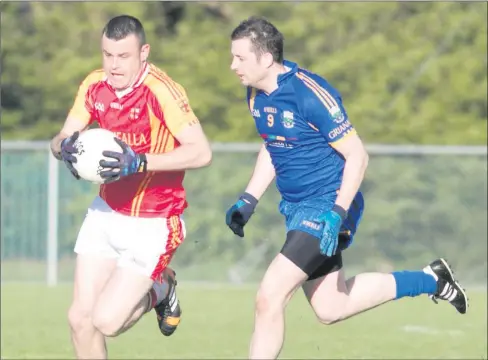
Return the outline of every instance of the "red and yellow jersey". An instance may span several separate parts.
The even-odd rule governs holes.
[[[69,116],[84,121],[87,125],[98,121],[99,126],[115,133],[117,137],[124,141],[138,153],[165,153],[171,151],[179,146],[176,136],[186,127],[199,122],[191,108],[184,88],[173,80],[163,71],[151,64],[146,64],[139,77],[130,88],[116,92],[107,81],[103,70],[97,70],[88,75],[81,85]],[[100,196],[116,211],[127,215],[139,217],[168,217],[181,214],[187,206],[185,191],[183,185],[185,171],[157,172],[137,173],[112,183],[100,185]]]

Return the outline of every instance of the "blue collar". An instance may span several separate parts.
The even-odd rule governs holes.
[[[278,78],[278,86],[280,86],[288,79],[296,74],[298,70],[298,65],[295,63],[287,60],[283,60],[283,65],[288,68],[290,68],[290,70],[285,73],[279,75]]]

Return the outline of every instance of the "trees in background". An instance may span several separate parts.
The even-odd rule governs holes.
[[[254,14],[266,16],[280,28],[286,39],[286,57],[324,76],[341,92],[351,120],[366,141],[373,143],[486,144],[487,106],[487,3],[306,3],[218,3],[145,2],[133,3],[54,3],[28,3],[2,3],[2,78],[1,84],[2,106],[2,138],[7,139],[48,139],[58,130],[70,107],[79,83],[88,72],[101,66],[100,43],[101,29],[110,17],[121,14],[131,14],[143,20],[152,49],[151,60],[164,69],[187,89],[193,107],[213,141],[258,141],[245,102],[245,92],[230,69],[230,53],[229,34],[242,19]]]
[[[245,102],[245,92],[230,69],[230,33],[239,21],[253,14],[265,15],[285,33],[287,58],[323,75],[341,92],[350,118],[367,143],[486,144],[487,136],[487,44],[487,4],[446,2],[406,3],[256,2],[252,3],[112,2],[47,2],[19,3],[2,3],[2,95],[2,139],[48,139],[58,131],[71,105],[79,84],[86,74],[101,65],[100,43],[101,29],[110,17],[125,13],[139,17],[144,23],[152,49],[151,60],[164,69],[187,89],[193,107],[212,141],[259,141]],[[363,187],[367,201],[365,215],[353,247],[345,253],[349,268],[388,270],[390,266],[416,268],[438,256],[446,256],[465,277],[475,281],[486,281],[486,157],[445,156],[372,156]],[[175,265],[193,279],[226,280],[228,268],[243,260],[250,273],[242,276],[259,279],[263,269],[282,245],[284,234],[283,219],[276,208],[280,197],[273,187],[263,197],[252,220],[246,227],[246,239],[236,239],[225,225],[224,214],[249,179],[255,159],[252,153],[215,153],[212,167],[189,173],[185,181],[190,205],[186,219],[189,236],[175,258]],[[45,259],[47,153],[29,154],[3,152],[2,160],[2,203],[2,263],[9,259]],[[97,188],[84,181],[76,182],[61,164],[59,207],[59,257],[70,257],[79,223]]]

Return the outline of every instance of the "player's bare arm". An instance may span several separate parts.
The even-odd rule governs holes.
[[[273,180],[275,176],[275,169],[272,163],[270,155],[264,144],[263,144],[260,149],[252,176],[245,191],[246,192],[252,195],[259,200],[265,192]]]
[[[259,152],[253,173],[246,189],[244,193],[239,197],[239,201],[230,208],[226,215],[226,222],[235,234],[241,237],[244,237],[244,227],[254,212],[259,200],[275,177],[275,169],[268,151],[265,144],[263,144]]]
[[[173,171],[200,168],[207,166],[211,163],[212,155],[211,147],[205,134],[199,123],[188,125],[175,136],[175,137],[181,145],[174,150],[163,154],[146,154],[147,166],[147,171]]]
[[[338,196],[335,203],[346,210],[348,210],[361,185],[368,165],[369,157],[367,152],[360,137],[355,132],[332,144],[332,146],[345,158],[345,164],[343,173],[343,177]]]

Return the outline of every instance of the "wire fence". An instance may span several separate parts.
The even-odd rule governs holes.
[[[485,283],[487,268],[487,146],[368,145],[370,164],[362,189],[366,199],[366,211],[355,243],[344,254],[347,271],[356,272],[366,270],[390,271],[396,268],[417,268],[439,256],[448,257],[465,280],[475,283]],[[87,207],[98,191],[98,187],[87,182],[74,180],[62,163],[51,157],[48,142],[6,142],[1,143],[1,209],[2,281],[23,281],[46,282],[53,287],[60,281],[71,281],[73,273],[73,245]],[[261,201],[256,213],[246,228],[246,239],[236,239],[226,227],[224,221],[225,212],[245,186],[251,174],[260,143],[213,143],[214,159],[210,167],[188,172],[185,181],[190,206],[185,214],[188,236],[174,258],[173,265],[178,269],[179,277],[191,281],[244,283],[258,280],[268,263],[281,247],[285,236],[283,220],[277,209],[279,194],[272,186]]]

